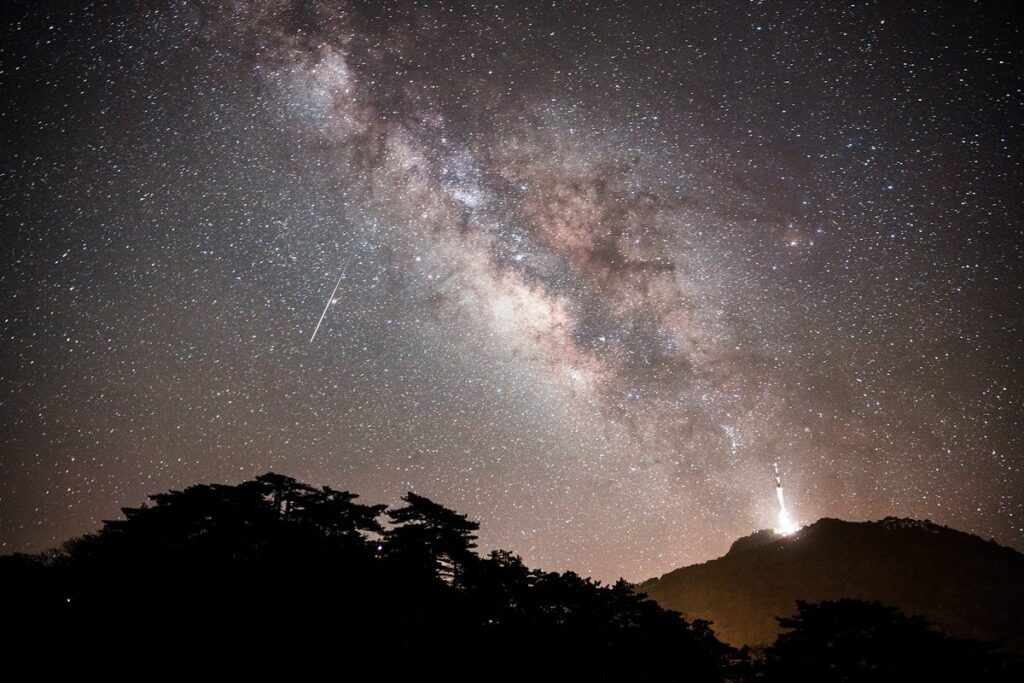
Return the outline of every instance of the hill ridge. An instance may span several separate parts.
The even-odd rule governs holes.
[[[736,540],[725,555],[703,563],[681,567],[638,584],[637,588],[664,606],[692,617],[710,620],[719,637],[734,645],[770,643],[780,631],[774,617],[792,615],[797,600],[817,601],[853,598],[876,600],[924,617],[951,635],[992,640],[1017,649],[1024,649],[1024,556],[1013,549],[960,530],[925,520],[889,516],[879,520],[857,522],[825,517],[787,536],[763,529]]]

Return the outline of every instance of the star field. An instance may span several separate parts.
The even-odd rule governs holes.
[[[669,3],[297,2],[263,2],[47,3],[14,3],[0,41],[3,245],[0,260],[0,552],[37,551],[92,529],[153,493],[207,481],[234,482],[271,470],[392,504],[410,488],[482,521],[480,548],[511,548],[533,566],[637,580],[722,554],[736,537],[773,524],[776,508],[772,462],[780,463],[788,506],[799,521],[917,516],[1024,548],[1021,352],[1022,82],[1020,31],[1007,6],[990,3]]]

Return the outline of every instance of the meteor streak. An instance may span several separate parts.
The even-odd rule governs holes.
[[[341,272],[332,292],[326,303],[321,315],[309,341],[310,345],[314,341],[317,333],[325,317],[329,307],[335,300],[334,298],[341,281],[344,276],[348,266],[351,261],[351,255],[343,266]]]

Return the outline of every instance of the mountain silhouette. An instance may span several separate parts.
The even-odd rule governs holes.
[[[797,600],[812,602],[853,598],[891,605],[910,615],[920,615],[949,635],[995,642],[1015,650],[1024,650],[1024,555],[992,541],[926,521],[890,517],[876,522],[850,522],[826,517],[786,537],[765,529],[736,541],[725,556],[705,563],[684,567],[637,585],[637,590],[646,594],[665,608],[682,612],[689,618],[709,620],[718,638],[731,645],[765,645],[775,640],[781,629],[775,617],[795,614]]]
[[[663,608],[622,579],[608,586],[574,573],[531,569],[510,550],[477,553],[478,521],[410,490],[397,507],[361,503],[358,494],[269,472],[238,484],[199,484],[150,496],[147,504],[122,508],[123,518],[104,521],[102,528],[42,554],[0,556],[0,670],[15,672],[14,680],[199,680],[548,681],[686,681],[690,683],[839,683],[921,680],[1024,681],[1020,657],[982,641],[952,637],[931,629],[924,619],[879,602],[853,599],[787,604],[779,612],[788,631],[763,650],[736,649],[718,640],[706,621]],[[1020,574],[1020,554],[951,530],[893,520],[876,527],[825,520],[787,539],[763,532],[739,541],[720,563],[734,570],[735,585],[778,591],[772,582],[781,571],[824,571],[854,548],[886,545],[890,558],[898,551],[932,559],[918,563],[991,587],[991,594],[954,587],[937,601],[946,611],[961,605],[960,630],[1001,635],[1019,625],[1020,581],[1012,594],[1001,588]],[[756,624],[768,603],[754,599],[750,611]],[[903,593],[928,600],[936,595],[903,587]],[[993,614],[1004,614],[1007,624],[994,622]]]

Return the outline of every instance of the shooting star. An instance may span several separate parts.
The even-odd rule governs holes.
[[[343,266],[340,273],[337,281],[318,321],[310,339],[308,344],[312,344],[331,304],[335,302],[335,296],[341,281],[344,277],[346,270],[351,261],[351,255]]]

